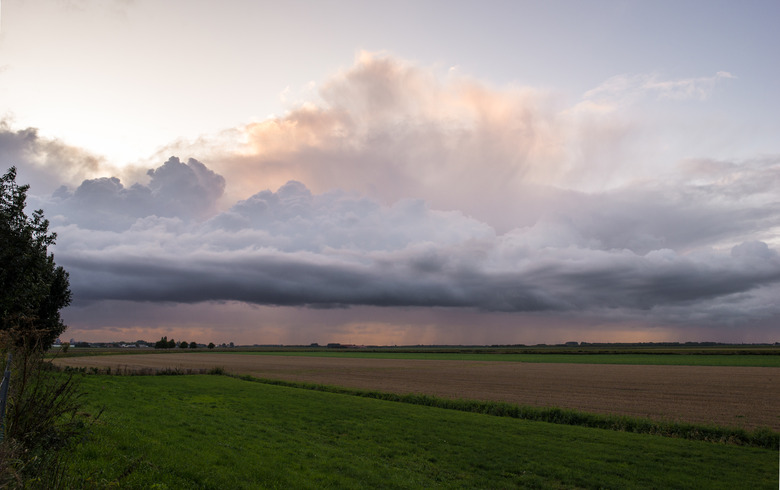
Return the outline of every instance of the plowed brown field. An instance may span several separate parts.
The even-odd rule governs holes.
[[[421,393],[443,397],[503,401],[524,405],[567,408],[596,413],[619,414],[648,418],[748,428],[765,427],[780,431],[780,368],[574,364],[465,361],[367,359],[224,354],[178,353],[174,354],[145,354],[66,358],[54,360],[59,365],[120,369],[167,368],[195,369],[221,367],[228,372],[266,378],[333,385],[398,393]]]

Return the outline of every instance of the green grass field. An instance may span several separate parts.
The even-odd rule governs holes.
[[[70,487],[77,488],[296,488],[517,488],[775,488],[777,484],[777,451],[771,450],[535,422],[250,382],[226,376],[83,376],[90,413],[106,407],[90,438],[73,451]]]

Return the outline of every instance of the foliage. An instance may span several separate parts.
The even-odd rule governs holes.
[[[26,349],[46,350],[66,328],[61,319],[59,310],[71,303],[71,294],[67,272],[60,266],[55,265],[53,254],[48,254],[48,247],[56,241],[56,233],[48,233],[49,221],[44,218],[42,210],[36,210],[29,218],[25,213],[26,197],[29,186],[16,184],[16,170],[13,166],[0,179],[0,331],[15,331],[14,340],[23,344]]]
[[[160,340],[155,343],[154,348],[159,349],[169,349],[177,347],[177,342],[172,338],[169,340],[166,336],[162,336]]]
[[[6,347],[1,351],[13,350],[9,399],[5,422],[4,438],[0,447],[0,485],[14,483],[27,487],[56,488],[63,475],[66,450],[85,433],[88,425],[80,414],[83,393],[72,375],[57,373],[39,350],[28,350],[17,347],[9,349],[8,335],[4,335],[3,343]]]
[[[87,376],[84,381],[90,388],[90,406],[108,408],[92,438],[76,449],[74,472],[81,480],[73,487],[149,488],[156,484],[170,488],[655,488],[770,488],[777,483],[777,452],[770,450],[530,421],[285,387],[246,382],[222,376],[142,377]],[[158,424],[160,413],[177,414],[168,424]]]
[[[163,336],[160,340],[155,343],[154,346],[157,349],[168,349],[178,347],[182,349],[195,349],[198,347],[196,342],[191,342],[183,341],[177,342],[173,339],[168,340],[167,336]],[[214,343],[211,343],[209,348],[213,348]]]
[[[48,246],[55,244],[56,234],[48,232],[49,223],[38,209],[29,217],[25,213],[27,185],[16,185],[16,169],[12,167],[0,179],[0,354],[5,362],[3,368],[11,372],[7,404],[0,448],[0,486],[21,486],[27,488],[57,488],[61,485],[64,468],[64,450],[84,428],[83,420],[77,414],[81,404],[80,393],[73,377],[52,372],[50,363],[44,359],[46,351],[66,328],[58,312],[71,302],[68,274],[61,266],[56,266],[53,255],[48,253]]]
[[[208,345],[208,349],[213,349],[215,348],[215,344],[212,342],[211,341]]]

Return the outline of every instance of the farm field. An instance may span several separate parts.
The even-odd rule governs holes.
[[[599,347],[513,347],[378,347],[354,349],[342,348],[262,346],[209,350],[161,350],[102,347],[98,348],[70,348],[67,353],[52,351],[50,357],[75,357],[109,355],[193,353],[292,356],[315,357],[338,357],[359,358],[494,361],[546,363],[617,364],[655,365],[726,366],[780,367],[780,346],[749,345],[689,347],[685,346],[652,347],[612,345]]]
[[[659,354],[650,352],[646,353],[462,353],[436,352],[384,352],[324,351],[256,351],[244,352],[240,351],[236,354],[318,357],[337,357],[375,359],[461,360],[466,361],[494,361],[544,363],[611,364],[652,365],[722,366],[767,367],[780,367],[780,354],[701,354],[669,353]]]
[[[90,413],[105,407],[89,439],[73,451],[70,487],[171,488],[558,488],[774,488],[777,483],[777,453],[772,450],[534,422],[256,383],[223,376],[95,376],[81,378],[88,395]]]
[[[780,378],[780,368],[756,367],[534,363],[440,360],[248,355],[213,353],[168,353],[59,358],[53,362],[60,365],[121,369],[206,369],[218,367],[230,373],[251,375],[255,377],[321,384],[397,393],[420,393],[448,398],[502,401],[522,405],[565,408],[594,413],[626,415],[664,421],[675,421],[751,429],[763,426],[780,431],[780,392],[777,388]]]

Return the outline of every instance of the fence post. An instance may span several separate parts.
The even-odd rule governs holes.
[[[2,383],[0,386],[0,442],[4,441],[5,427],[6,405],[10,381],[12,357],[12,355],[9,351]]]

